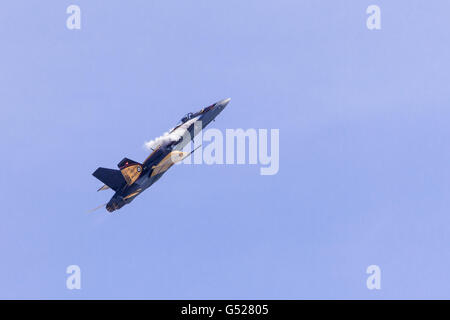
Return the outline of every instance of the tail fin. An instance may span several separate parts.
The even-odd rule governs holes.
[[[113,169],[109,169],[100,167],[93,174],[93,176],[115,191],[116,191],[126,184],[126,182],[123,175],[122,175],[121,171]]]
[[[133,160],[127,158],[123,158],[118,164],[118,168],[122,170],[123,169],[129,166],[136,165],[141,165],[141,164]]]
[[[140,176],[142,172],[142,164],[124,157],[124,159],[123,160],[119,162],[118,166],[120,170],[123,177],[128,185],[132,185]]]

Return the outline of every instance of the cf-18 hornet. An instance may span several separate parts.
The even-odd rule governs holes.
[[[129,203],[141,193],[152,185],[161,178],[164,173],[174,164],[181,161],[187,157],[193,152],[186,152],[182,151],[185,146],[192,141],[197,133],[215,119],[220,112],[226,107],[230,100],[229,98],[213,104],[194,113],[190,112],[183,117],[178,125],[172,129],[166,134],[152,141],[151,147],[154,151],[141,163],[125,158],[118,163],[118,170],[99,167],[92,175],[105,184],[97,191],[111,189],[116,192],[106,205],[107,211],[112,212],[121,208],[125,205]]]

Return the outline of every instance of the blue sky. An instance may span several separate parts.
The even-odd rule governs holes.
[[[0,106],[0,141],[2,149],[0,248],[0,298],[31,298],[244,299],[338,299],[449,298],[449,251],[450,133],[450,65],[449,4],[444,1],[103,1],[18,1],[3,1],[0,6]],[[158,182],[129,205],[112,215],[102,210],[90,214],[86,211],[108,200],[112,191],[95,192],[102,184],[90,175],[98,166],[113,167],[125,156],[140,162],[148,155],[142,144],[168,130],[185,114],[229,96],[233,100],[212,126],[222,130],[229,128],[275,128],[280,130],[280,171],[275,176],[261,176],[256,165],[176,165]],[[366,27],[366,7],[372,3],[381,6],[381,30],[369,31]],[[66,289],[66,266],[79,264],[82,274],[82,290]],[[367,290],[365,269],[372,264],[381,266],[381,290]],[[81,30],[66,29],[66,9],[71,3],[81,7]]]

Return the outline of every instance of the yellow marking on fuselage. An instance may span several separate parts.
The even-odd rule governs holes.
[[[157,165],[152,167],[153,171],[152,172],[151,177],[160,173],[162,173],[166,171],[174,164],[179,161],[183,160],[187,153],[180,151],[172,151],[161,160]]]
[[[141,192],[141,189],[138,189],[137,191],[123,198],[126,199],[127,199],[137,195]]]

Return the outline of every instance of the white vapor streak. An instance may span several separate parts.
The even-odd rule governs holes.
[[[161,136],[149,141],[145,142],[144,146],[148,149],[156,149],[158,146],[163,145],[163,146],[168,144],[172,142],[178,142],[186,133],[189,127],[197,120],[198,120],[198,116],[194,118],[189,120],[182,124],[177,128],[175,130],[173,129],[168,132],[165,133]]]

